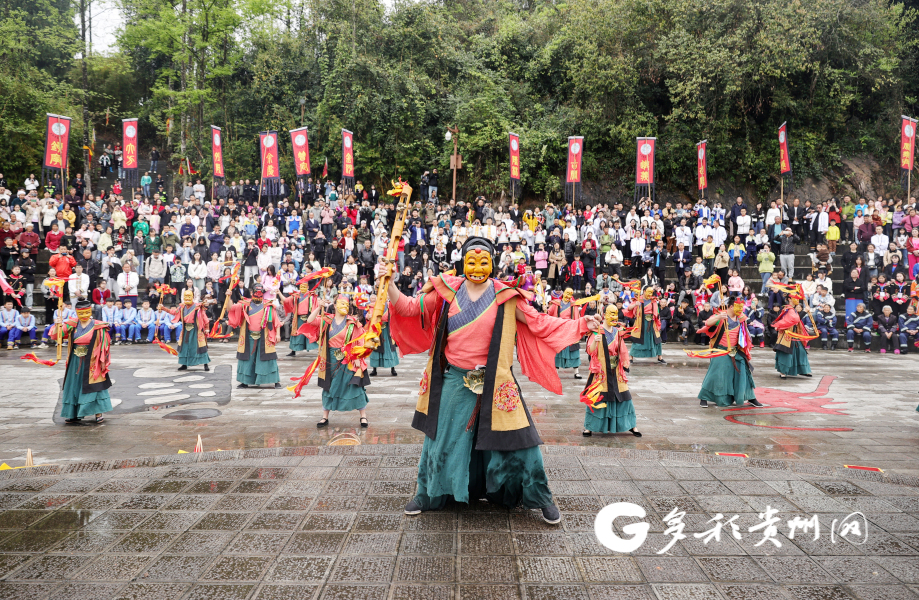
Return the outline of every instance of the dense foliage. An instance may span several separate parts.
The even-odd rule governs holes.
[[[142,117],[142,140],[156,140],[208,173],[210,161],[209,124],[223,126],[229,177],[254,176],[258,159],[256,133],[265,129],[289,130],[303,123],[309,127],[313,168],[317,175],[327,157],[333,176],[340,171],[342,127],[354,131],[358,179],[379,184],[399,176],[415,181],[426,168],[446,172],[454,145],[444,139],[445,127],[457,125],[464,162],[459,193],[497,196],[507,189],[507,131],[520,134],[524,194],[551,198],[560,195],[567,135],[585,135],[585,175],[609,188],[631,189],[636,136],[658,136],[657,178],[663,186],[688,192],[694,188],[695,142],[709,139],[709,176],[750,185],[763,192],[775,185],[778,167],[777,126],[788,120],[795,177],[822,173],[849,155],[868,153],[887,165],[896,159],[899,114],[919,111],[915,11],[900,3],[877,0],[459,0],[445,1],[311,0],[122,0],[127,20],[116,55],[90,57],[91,112],[97,132],[104,132],[104,114]],[[71,103],[80,78],[59,68],[66,60],[49,48],[22,44],[13,32],[24,23],[21,11],[8,9],[0,26],[14,44],[0,48],[0,108],[4,138],[21,140],[0,150],[0,164],[9,171],[25,169],[36,142],[34,132],[23,134],[47,107]],[[293,170],[288,142],[281,147],[288,178]],[[57,37],[61,46],[74,38],[70,31]]]

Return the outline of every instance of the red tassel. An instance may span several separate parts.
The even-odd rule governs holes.
[[[39,359],[34,353],[29,353],[19,357],[23,360],[27,360],[39,364],[52,367],[56,365],[58,361],[51,361]]]
[[[178,356],[178,351],[161,341],[155,339],[154,343],[166,352],[174,356]]]
[[[318,356],[307,369],[302,377],[298,378],[291,378],[292,381],[297,381],[297,384],[293,386],[286,388],[294,394],[293,398],[297,398],[299,397],[303,387],[307,384],[318,367],[320,360]]]

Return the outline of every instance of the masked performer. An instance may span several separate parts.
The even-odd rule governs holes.
[[[194,290],[186,288],[182,293],[182,303],[178,306],[167,311],[173,316],[173,323],[177,322],[181,323],[180,334],[178,338],[178,353],[179,371],[187,370],[189,366],[204,365],[204,371],[209,371],[210,358],[208,352],[207,335],[209,321],[204,303],[194,303]],[[159,310],[163,310],[163,306],[159,305]]]
[[[318,349],[318,343],[309,341],[307,337],[301,330],[309,315],[315,307],[317,301],[316,296],[309,291],[309,286],[306,281],[299,285],[299,290],[291,294],[284,299],[283,305],[285,312],[292,315],[291,326],[291,333],[289,345],[290,351],[287,356],[294,357],[297,351],[308,351]]]
[[[545,522],[558,523],[561,515],[553,502],[538,445],[542,444],[512,371],[515,347],[524,374],[543,387],[560,395],[562,388],[556,370],[552,368],[554,355],[598,327],[595,318],[561,319],[541,314],[531,307],[529,294],[492,278],[495,246],[487,238],[469,237],[461,249],[464,277],[442,274],[429,280],[417,298],[404,297],[393,282],[389,283],[391,332],[403,354],[429,352],[412,426],[425,434],[417,482],[417,496],[404,508],[407,515],[443,508],[449,498],[466,503],[482,498],[510,507],[540,508]]]
[[[804,299],[804,294],[800,284],[794,284],[787,292],[788,303],[782,309],[779,314],[773,322],[773,326],[778,332],[777,341],[773,348],[775,353],[775,368],[780,374],[780,379],[786,379],[788,375],[811,377],[811,371],[805,347],[803,342],[815,339],[817,335],[810,335],[806,332],[800,316],[795,307]],[[805,307],[809,318],[813,319],[809,310]]]
[[[76,317],[65,320],[57,319],[50,333],[51,339],[57,339],[58,328],[63,328],[64,339],[68,341],[69,350],[63,385],[61,416],[67,424],[79,425],[83,417],[95,415],[95,423],[101,423],[105,420],[101,413],[111,411],[112,407],[108,390],[112,384],[109,377],[111,340],[107,323],[94,320],[92,316],[92,304],[86,300],[80,300],[76,305]]]
[[[382,317],[381,329],[379,337],[380,341],[380,345],[374,349],[369,358],[369,364],[372,369],[370,376],[377,376],[377,368],[390,368],[392,376],[398,376],[395,368],[399,363],[399,357],[398,350],[391,337],[389,327],[389,307],[388,305]]]
[[[752,342],[744,313],[744,302],[731,296],[728,300],[727,308],[709,317],[700,332],[710,337],[709,349],[702,351],[684,351],[691,357],[710,359],[709,367],[698,395],[701,408],[708,408],[708,403],[713,402],[719,406],[742,405],[746,402],[755,407],[764,406],[755,399],[754,384],[750,362]]]
[[[277,360],[276,345],[278,338],[278,329],[280,325],[274,304],[264,304],[264,287],[260,284],[255,284],[251,299],[243,298],[229,309],[228,319],[231,328],[240,328],[237,350],[237,373],[238,389],[273,383],[275,388],[281,388]]]
[[[365,428],[369,425],[365,410],[369,399],[364,388],[370,383],[366,368],[366,361],[362,358],[349,359],[345,350],[347,346],[362,336],[364,331],[358,319],[350,314],[351,302],[347,295],[339,294],[334,302],[335,314],[319,314],[323,309],[331,304],[327,301],[320,301],[311,312],[303,329],[311,341],[318,340],[319,355],[316,368],[319,385],[322,391],[323,418],[317,424],[318,428],[328,427],[330,411],[344,412],[358,409],[360,413],[360,425]]]
[[[553,298],[549,303],[548,316],[571,320],[575,320],[583,316],[586,306],[580,307],[573,304],[573,288],[566,288],[561,298]],[[580,340],[561,350],[555,357],[555,368],[574,368],[574,379],[581,379],[579,372],[580,360]]]
[[[648,287],[643,290],[642,297],[629,304],[623,311],[626,316],[634,319],[634,325],[629,334],[634,341],[630,350],[632,357],[652,357],[656,356],[659,364],[667,364],[662,355],[661,330],[661,322],[659,316],[659,308],[653,288]]]
[[[581,394],[581,401],[586,404],[583,436],[588,437],[594,432],[601,433],[617,433],[629,431],[636,437],[641,437],[641,433],[635,431],[636,419],[626,376],[630,363],[629,352],[624,340],[618,321],[618,308],[613,303],[605,309],[603,326],[601,330],[589,336],[587,344],[587,352],[590,359],[590,374],[585,387]]]

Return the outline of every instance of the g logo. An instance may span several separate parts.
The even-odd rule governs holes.
[[[621,538],[614,532],[612,527],[614,520],[618,517],[633,517],[642,518],[646,517],[646,512],[641,506],[631,503],[620,502],[608,505],[599,512],[595,520],[595,535],[600,543],[614,552],[629,553],[638,549],[645,542],[651,525],[645,522],[629,524],[623,527],[623,532],[632,536],[628,539]]]

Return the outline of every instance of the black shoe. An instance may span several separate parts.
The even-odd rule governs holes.
[[[404,514],[409,515],[417,515],[424,511],[412,498],[406,505],[404,510]]]
[[[290,351],[286,356],[290,357],[294,357],[296,356],[296,352],[294,351]]]
[[[823,343],[821,349],[825,351],[826,350],[828,350],[828,346],[827,343]]]
[[[836,350],[837,348],[837,342],[834,341],[834,343],[833,341],[830,347],[830,350]]]
[[[582,432],[583,437],[590,437],[592,436],[592,432],[587,430],[586,430]]]
[[[806,373],[808,374],[802,374],[803,377],[810,377],[814,376],[810,373]]]
[[[186,365],[182,365],[176,370],[179,371],[183,371],[188,370],[188,366]]]
[[[543,518],[546,523],[551,524],[558,524],[561,520],[561,515],[559,509],[553,504],[549,505],[541,509]]]
[[[638,432],[633,428],[629,431],[636,437],[642,437],[642,433]]]
[[[375,368],[373,368],[369,375],[372,376],[377,376],[377,369]]]
[[[755,399],[751,399],[747,402],[751,405],[758,408],[765,406],[757,400]]]
[[[667,364],[665,360],[663,358],[659,358],[657,362],[660,364],[665,365]]]
[[[574,375],[574,379],[582,379],[582,377],[579,373],[575,373]]]
[[[204,364],[203,370],[206,372],[208,372],[210,371],[209,366],[209,364]]]
[[[369,427],[369,422],[367,418],[366,417],[362,417],[361,419],[360,417],[360,427],[365,428]]]
[[[66,419],[65,421],[65,425],[75,426],[79,426],[84,425],[84,424],[81,419],[77,418],[79,419]]]
[[[276,389],[280,389],[282,387],[281,383],[277,382],[274,384],[274,388]]]
[[[706,400],[700,400],[700,407],[703,408],[708,408],[708,404]]]
[[[247,384],[241,383],[237,385],[237,389],[242,389],[250,387]]]
[[[392,368],[391,369],[391,374],[392,376],[396,376],[398,375],[394,367]]]
[[[328,426],[329,422],[328,418],[322,418],[317,424],[317,428],[323,428]]]

